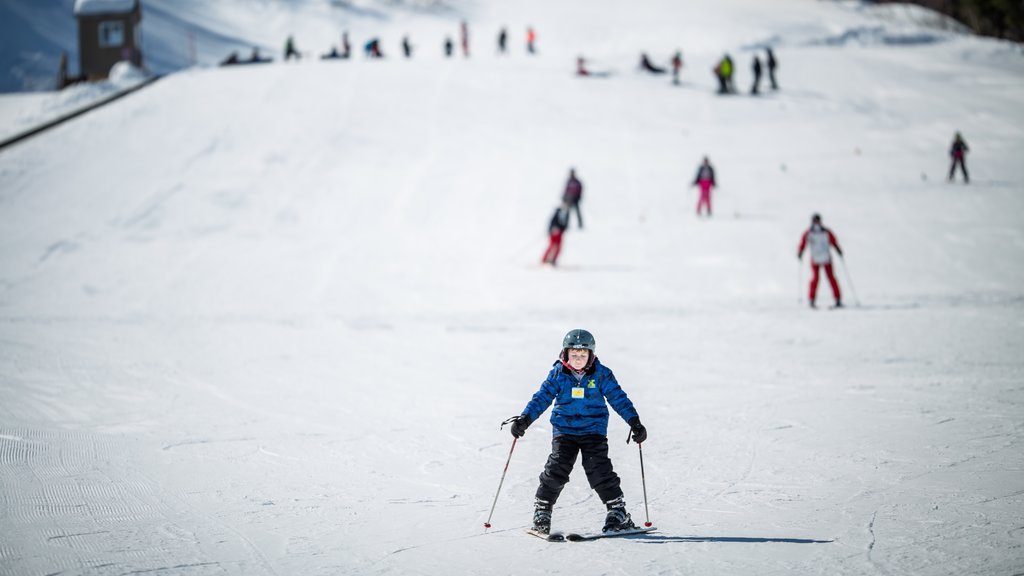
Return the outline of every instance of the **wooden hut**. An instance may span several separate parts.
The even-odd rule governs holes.
[[[141,68],[143,63],[140,34],[141,8],[139,0],[76,0],[74,7],[75,16],[78,22],[80,70],[81,75],[88,80],[100,80],[106,78],[114,64],[120,61],[129,61]]]

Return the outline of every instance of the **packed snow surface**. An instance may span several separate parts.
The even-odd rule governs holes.
[[[341,3],[362,14],[352,42],[379,33],[387,59],[318,60],[330,44],[317,9],[285,11],[278,2],[186,2],[182,17],[259,23],[258,11],[289,13],[251,34],[282,37],[288,29],[312,56],[293,63],[187,70],[0,153],[0,575],[525,574],[766,574],[1011,575],[1024,573],[1024,150],[1024,65],[1019,49],[855,4],[805,0],[608,2],[523,0],[449,4],[414,11],[401,3]],[[608,439],[632,517],[658,526],[649,536],[552,545],[526,535],[537,478],[551,446],[546,414],[515,444],[499,422],[521,411],[553,363],[564,333],[579,326],[595,333],[599,356],[630,396],[650,433],[641,460],[623,422],[613,414]],[[827,281],[819,287],[819,311],[807,306],[808,265],[796,260],[797,242],[815,211],[835,233],[846,257],[835,264],[847,307],[833,311]],[[573,218],[557,269],[539,265],[549,219],[571,166],[584,182],[582,230]],[[605,512],[578,465],[554,510],[555,530],[598,530]],[[778,57],[780,90],[749,96],[751,58],[770,44]],[[718,170],[712,218],[696,218],[692,177],[705,154]],[[968,140],[970,184],[947,182],[948,147],[956,130]],[[642,50],[663,65],[677,48],[683,50],[682,84],[635,70]],[[716,96],[710,70],[725,51],[736,62],[738,96]],[[468,22],[472,55],[442,58],[441,43]],[[577,55],[610,77],[574,77]],[[499,27],[509,26],[509,54],[495,53]],[[411,61],[398,56],[403,33],[418,47]],[[527,26],[538,31],[538,53],[524,52]],[[483,529],[510,456],[488,531]]]

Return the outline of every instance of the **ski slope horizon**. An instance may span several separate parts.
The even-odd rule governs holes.
[[[1024,572],[1024,385],[1024,270],[1023,61],[1007,44],[922,26],[921,20],[846,2],[656,2],[588,11],[589,2],[458,4],[471,25],[474,55],[447,60],[424,47],[415,57],[186,70],[0,153],[0,528],[0,575],[165,573],[174,574],[1015,574]],[[643,500],[637,449],[614,413],[609,424],[610,453],[635,521],[649,514],[658,532],[630,539],[551,544],[526,536],[538,476],[550,448],[549,410],[517,443],[487,531],[483,530],[512,441],[499,422],[523,409],[555,360],[563,334],[579,326],[595,333],[598,355],[630,396],[651,436],[643,446],[647,499]],[[806,303],[807,263],[795,260],[798,241],[814,211],[835,231],[846,256],[837,270],[847,308],[810,310]],[[570,225],[558,268],[540,266],[547,226],[571,166],[584,181],[583,229]],[[578,466],[554,510],[554,529],[599,530],[605,511]],[[768,43],[777,49],[780,91],[749,97],[750,57]],[[539,54],[493,54],[493,31],[530,24],[539,32]],[[707,154],[720,179],[711,219],[696,218],[693,173]],[[682,86],[633,70],[641,50],[665,58],[683,49]],[[402,14],[378,25],[392,39],[405,29],[456,32],[456,18]],[[957,130],[968,140],[971,184],[946,182],[948,144]],[[716,97],[709,68],[727,50],[737,64],[738,96]],[[615,72],[608,79],[573,76],[577,54]]]

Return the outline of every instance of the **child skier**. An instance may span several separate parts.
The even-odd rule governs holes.
[[[823,267],[830,283],[835,300],[835,307],[842,307],[840,290],[833,272],[831,260],[831,248],[834,248],[841,258],[843,253],[832,231],[822,225],[820,215],[816,213],[812,215],[812,222],[810,228],[802,236],[798,251],[798,260],[802,260],[803,251],[809,246],[812,275],[809,288],[809,303],[811,308],[815,308],[816,292],[819,280],[819,268]]]
[[[555,401],[550,420],[553,428],[552,451],[539,478],[540,483],[536,493],[533,529],[542,534],[549,534],[553,507],[569,476],[580,453],[589,484],[598,494],[608,510],[602,532],[622,531],[636,528],[626,510],[619,479],[608,456],[607,430],[609,415],[606,402],[629,424],[633,440],[639,444],[646,440],[647,433],[632,403],[617,382],[611,370],[596,358],[594,337],[587,330],[573,329],[564,338],[560,355],[539,390],[512,424],[510,433],[517,438],[522,437],[529,426]]]
[[[716,185],[714,169],[711,165],[707,156],[705,156],[702,163],[699,167],[694,180],[692,186],[699,186],[700,190],[700,195],[697,206],[697,215],[700,216],[702,206],[706,208],[707,217],[711,217],[711,191]]]
[[[560,252],[562,240],[565,231],[568,226],[570,211],[568,203],[564,203],[558,207],[553,215],[549,224],[549,244],[542,259],[543,263],[555,266]]]
[[[953,142],[950,149],[951,165],[948,179],[950,182],[954,181],[954,177],[957,166],[959,166],[963,175],[964,182],[967,183],[969,181],[968,174],[965,164],[965,154],[969,149],[960,132],[956,132]]]

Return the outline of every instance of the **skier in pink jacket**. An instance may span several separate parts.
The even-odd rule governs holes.
[[[708,157],[705,156],[702,163],[699,167],[692,185],[700,187],[700,195],[697,207],[697,215],[700,216],[702,206],[706,208],[707,217],[711,217],[711,191],[716,185],[714,168],[710,165]]]
[[[816,293],[819,280],[819,269],[824,268],[833,292],[836,307],[842,307],[840,289],[833,271],[831,253],[833,247],[841,258],[843,253],[832,231],[822,225],[820,215],[816,213],[812,215],[812,222],[810,228],[802,236],[798,251],[798,259],[801,260],[805,248],[809,248],[812,275],[809,288],[809,303],[811,307],[815,308]]]

